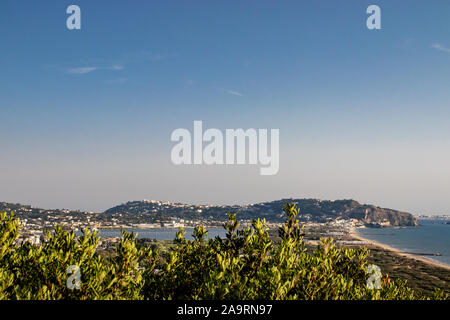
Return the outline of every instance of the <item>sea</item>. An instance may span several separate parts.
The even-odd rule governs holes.
[[[411,253],[423,253],[422,257],[449,265],[450,265],[450,224],[446,224],[447,220],[418,220],[419,226],[413,227],[391,228],[359,228],[358,231],[361,236],[367,239],[372,240],[387,245],[404,252]],[[438,256],[431,256],[427,254],[441,254]]]
[[[389,228],[359,228],[358,231],[362,237],[390,246],[404,252],[413,253],[424,253],[423,257],[435,261],[450,265],[450,225],[444,220],[418,220],[420,225],[415,227]],[[146,238],[158,240],[174,240],[178,229],[172,228],[138,229],[134,229],[130,228],[125,230],[137,234],[137,238]],[[119,229],[99,229],[99,237],[121,237],[121,233]],[[208,234],[207,238],[225,237],[226,231],[222,228],[208,228]],[[185,238],[192,241],[193,228],[186,228]],[[428,254],[441,254],[438,256],[432,256]]]
[[[178,232],[178,228],[165,228],[143,229],[135,229],[131,228],[125,230],[130,233],[132,232],[136,234],[138,238],[147,238],[157,240],[174,240],[177,232]],[[106,238],[107,237],[121,237],[121,233],[120,229],[99,229],[98,232],[100,237]],[[226,230],[222,228],[207,228],[208,233],[206,238],[214,238],[218,236],[225,239]],[[193,239],[192,235],[195,229],[192,228],[185,228],[185,237],[188,241]]]

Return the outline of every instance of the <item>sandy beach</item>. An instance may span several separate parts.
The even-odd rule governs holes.
[[[390,251],[402,257],[403,257],[420,261],[435,267],[443,268],[450,271],[450,266],[446,264],[442,263],[417,255],[404,252],[392,247],[363,237],[358,233],[357,228],[350,231],[350,236],[357,240],[362,241],[366,243],[370,246],[377,247],[381,249]]]

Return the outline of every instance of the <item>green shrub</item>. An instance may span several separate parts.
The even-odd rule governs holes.
[[[207,230],[202,226],[195,228],[192,241],[185,240],[183,228],[177,234],[174,246],[161,253],[148,247],[137,247],[135,235],[124,232],[113,256],[109,258],[101,257],[96,251],[99,239],[96,232],[83,231],[82,236],[76,238],[73,232],[67,232],[57,225],[53,233],[48,232],[42,245],[36,246],[26,243],[18,247],[15,242],[19,235],[20,222],[14,216],[0,213],[0,299],[235,299],[240,300],[263,299],[428,299],[422,294],[407,287],[405,282],[391,280],[383,275],[380,289],[369,289],[366,284],[368,278],[367,269],[367,249],[337,249],[331,239],[323,239],[317,249],[311,254],[306,252],[302,237],[302,228],[296,218],[299,210],[294,205],[286,204],[284,210],[287,216],[285,224],[279,229],[280,243],[275,244],[270,240],[264,220],[254,220],[251,227],[240,229],[235,214],[228,214],[229,220],[224,226],[227,231],[226,237],[206,240]],[[80,288],[70,289],[68,283],[74,275],[67,271],[70,266],[79,266]],[[446,298],[440,291],[430,298]]]

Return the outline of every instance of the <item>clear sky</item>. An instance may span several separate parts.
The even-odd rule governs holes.
[[[0,8],[0,201],[25,203],[46,208],[66,208],[88,210],[103,210],[128,200],[153,199],[192,203],[252,203],[290,197],[331,199],[352,198],[361,202],[424,214],[450,213],[450,0],[418,1],[246,1],[165,1],[71,0],[43,1],[1,0]],[[259,166],[175,166],[170,160],[170,133],[177,128],[192,129],[194,120],[202,120],[204,128],[280,128],[280,170],[276,176],[259,176]],[[81,7],[82,30],[68,30],[66,9],[71,3]],[[372,3],[381,7],[381,30],[368,30],[366,9]]]

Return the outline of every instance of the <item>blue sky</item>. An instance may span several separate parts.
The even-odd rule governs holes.
[[[0,4],[0,151],[0,201],[28,203],[39,206],[102,210],[124,201],[144,198],[197,203],[249,203],[288,197],[309,197],[326,199],[353,198],[362,202],[420,213],[450,213],[450,130],[450,2],[435,0],[432,5],[426,1],[79,1],[42,1],[2,0]],[[170,133],[178,127],[192,129],[193,120],[203,120],[204,126],[216,128],[280,128],[280,172],[275,176],[261,177],[256,166],[174,166],[170,160]],[[382,14],[382,30],[367,30],[365,9],[371,4],[379,4]],[[66,29],[66,9],[71,3],[81,6],[82,30]]]

